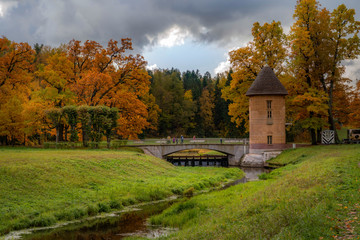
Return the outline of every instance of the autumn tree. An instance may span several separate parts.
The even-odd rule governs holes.
[[[330,24],[330,37],[329,58],[325,58],[329,61],[329,70],[321,78],[320,77],[323,89],[328,95],[328,122],[331,130],[336,130],[334,119],[334,115],[336,111],[334,108],[335,97],[339,97],[336,93],[340,93],[344,91],[338,91],[337,87],[343,87],[346,79],[342,77],[345,68],[343,64],[344,60],[349,60],[357,58],[360,53],[360,40],[358,36],[358,32],[360,29],[360,22],[355,20],[355,9],[347,9],[345,5],[341,4],[331,13]],[[337,142],[339,142],[337,135]]]
[[[357,81],[356,88],[354,92],[351,94],[350,99],[349,109],[349,113],[348,118],[349,116],[349,121],[348,126],[350,126],[352,128],[360,128],[360,82],[358,79]]]
[[[247,46],[229,52],[231,67],[234,72],[232,75],[232,80],[229,86],[224,88],[222,92],[225,99],[232,102],[229,105],[229,113],[232,117],[232,121],[236,123],[238,127],[245,123],[246,128],[248,129],[248,99],[245,94],[256,77],[261,68],[267,64],[273,68],[280,80],[282,80],[283,68],[283,63],[285,62],[287,55],[285,44],[286,38],[280,23],[274,21],[271,23],[266,23],[261,26],[258,22],[254,23],[252,30],[253,40],[247,44]]]
[[[4,37],[0,38],[0,117],[0,135],[6,143],[10,142],[14,145],[18,140],[25,141],[23,129],[25,119],[22,112],[24,108],[24,104],[28,101],[31,90],[29,86],[32,78],[33,63],[34,57],[34,52],[30,45],[26,43],[19,43],[13,42]]]
[[[87,41],[82,45],[80,41],[72,40],[68,46],[68,56],[71,63],[71,76],[68,80],[70,90],[77,95],[76,100],[77,104],[86,104],[91,106],[104,105],[111,107],[118,107],[120,116],[119,121],[118,133],[122,136],[128,138],[136,138],[148,124],[147,119],[148,115],[147,108],[142,99],[149,91],[150,77],[145,69],[146,63],[142,56],[128,54],[127,52],[133,49],[131,39],[126,38],[121,40],[120,45],[117,41],[109,40],[107,48],[103,48],[100,44],[94,41]]]
[[[158,104],[156,104],[156,99],[153,94],[149,93],[143,96],[142,95],[142,100],[145,104],[147,108],[148,115],[147,119],[149,124],[144,131],[143,136],[145,136],[148,134],[151,136],[157,136],[158,134],[159,117],[162,110],[160,108]]]
[[[37,77],[42,80],[41,83],[44,87],[39,91],[43,91],[43,101],[51,101],[54,105],[54,107],[60,108],[64,106],[72,103],[75,95],[70,91],[69,86],[69,79],[71,75],[71,63],[68,58],[65,52],[57,52],[50,56],[46,60],[46,65],[42,64],[38,64],[38,70],[36,73]]]
[[[237,128],[235,123],[231,121],[231,116],[228,115],[229,109],[230,100],[225,100],[222,96],[222,91],[225,87],[229,87],[232,80],[232,76],[233,72],[231,68],[227,74],[219,74],[216,78],[214,90],[214,103],[215,105],[213,110],[214,122],[216,128],[218,132],[217,135],[221,137],[246,137],[245,132],[244,124],[242,124]]]
[[[214,104],[214,100],[212,95],[209,90],[206,87],[202,92],[202,94],[199,100],[200,104],[200,110],[201,124],[204,132],[204,136],[208,137],[213,135],[214,130],[215,128],[213,114]]]
[[[64,120],[63,110],[60,108],[54,108],[46,110],[46,114],[52,126],[52,128],[55,128],[56,132],[56,143],[59,143],[60,135],[62,133],[60,130]]]
[[[316,131],[327,125],[333,130],[336,129],[334,118],[334,94],[336,86],[342,86],[345,80],[342,76],[344,69],[342,65],[343,60],[354,59],[359,53],[359,39],[357,35],[359,24],[354,18],[355,11],[352,9],[347,9],[345,5],[341,5],[331,13],[325,8],[321,9],[316,0],[302,0],[297,2],[294,17],[296,21],[292,27],[290,35],[292,56],[292,61],[291,68],[295,77],[294,88],[299,89],[292,101],[307,111],[301,117],[299,114],[297,120],[302,122],[303,127],[310,128],[312,143],[316,145]],[[339,141],[336,134],[337,143]]]

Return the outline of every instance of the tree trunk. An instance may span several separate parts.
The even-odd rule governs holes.
[[[321,137],[322,129],[318,129],[317,132],[317,143],[320,144],[321,144]]]
[[[83,147],[88,147],[88,135],[86,126],[83,126],[82,129]]]
[[[60,127],[58,125],[56,128],[56,144],[58,144],[59,140],[60,131]]]
[[[60,123],[59,126],[59,135],[58,140],[62,142],[63,141],[64,141],[63,135],[64,129],[64,125]]]
[[[106,136],[107,138],[107,148],[110,149],[111,137],[110,136]]]
[[[328,122],[330,126],[330,130],[334,130],[335,136],[335,143],[338,144],[340,143],[340,141],[337,133],[335,124],[333,116],[333,108],[332,104],[333,100],[333,85],[332,83],[330,88],[329,95],[329,99],[328,118]]]
[[[310,129],[311,139],[312,145],[317,145],[316,134],[316,133],[315,129],[310,128],[312,129]]]
[[[310,132],[312,145],[317,145],[316,134],[316,130],[312,128],[310,128]],[[311,119],[313,117],[314,113],[312,112],[309,113],[309,118]]]
[[[68,125],[64,127],[64,137],[65,137],[64,139],[67,143],[68,139],[68,130],[69,126]]]

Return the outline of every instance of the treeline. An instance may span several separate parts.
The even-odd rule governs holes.
[[[94,41],[80,42],[72,39],[68,44],[57,47],[51,47],[37,44],[32,48],[28,43],[16,43],[3,36],[0,40],[0,145],[22,144],[27,145],[38,145],[50,141],[82,141],[86,147],[88,139],[95,143],[106,138],[109,143],[109,136],[106,130],[94,125],[97,121],[94,114],[101,109],[117,109],[116,124],[112,123],[112,137],[119,139],[132,139],[146,137],[165,137],[169,135],[200,136],[243,136],[246,132],[237,129],[228,116],[227,109],[229,102],[221,99],[221,89],[231,81],[219,76],[213,80],[208,72],[203,77],[198,72],[188,71],[182,74],[177,70],[158,70],[151,72],[146,71],[146,63],[141,55],[133,55],[129,53],[132,49],[131,39],[123,39],[119,42],[110,40],[106,48]],[[85,106],[91,118],[89,123],[83,122]]]
[[[162,70],[149,71],[151,78],[150,94],[155,97],[155,101],[160,110],[158,117],[158,122],[157,129],[145,131],[144,136],[161,137],[172,135],[178,136],[182,135],[186,136],[211,137],[248,137],[243,123],[237,126],[232,122],[228,112],[228,105],[231,103],[222,98],[222,89],[230,84],[232,77],[230,72],[226,75],[219,74],[213,79],[210,73],[206,72],[203,76],[197,71],[186,71],[182,73],[176,69],[166,69]]]

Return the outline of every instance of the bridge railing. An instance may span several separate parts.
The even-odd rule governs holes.
[[[176,144],[237,144],[246,145],[250,142],[248,138],[184,138],[182,142],[180,138],[169,138],[171,139],[166,138],[162,138],[160,139],[147,139],[131,140],[127,140],[127,145],[155,145]]]

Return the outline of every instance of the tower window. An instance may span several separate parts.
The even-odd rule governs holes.
[[[267,124],[270,125],[273,123],[272,120],[272,101],[270,100],[268,100],[266,101],[267,105]]]
[[[271,109],[272,101],[270,100],[265,101],[267,102],[267,118],[270,119],[272,118],[272,107]]]
[[[272,136],[270,135],[271,136],[267,136],[267,143],[268,145],[272,145]]]
[[[267,100],[267,109],[270,110],[271,110],[271,106],[272,102],[271,100]]]

